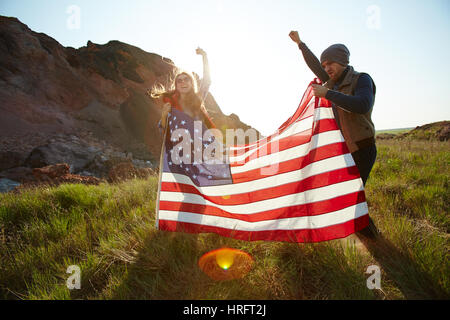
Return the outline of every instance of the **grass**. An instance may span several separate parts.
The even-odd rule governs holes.
[[[450,298],[449,237],[449,200],[448,196],[450,148],[448,143],[409,141],[389,141],[378,142],[378,158],[366,188],[370,213],[383,235],[382,239],[367,244],[369,254],[361,253],[353,247],[343,247],[338,240],[315,244],[298,244],[274,242],[247,242],[226,238],[213,234],[197,235],[156,231],[154,213],[157,179],[133,180],[118,184],[102,184],[98,186],[70,185],[26,190],[19,194],[0,194],[0,298],[5,299],[446,299]],[[253,269],[242,279],[219,282],[209,279],[197,266],[198,258],[207,252],[224,246],[241,249],[251,254],[254,259]],[[366,285],[367,267],[374,264],[381,268],[381,290],[369,290]],[[67,269],[71,265],[78,265],[81,270],[81,290],[70,290],[66,287]]]

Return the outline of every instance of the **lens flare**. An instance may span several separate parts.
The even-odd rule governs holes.
[[[230,250],[220,250],[220,251],[216,253],[216,261],[219,266],[223,269],[225,270],[229,269],[232,265],[234,261],[235,252],[234,252]]]
[[[218,281],[235,279],[244,277],[251,269],[253,264],[253,258],[247,253],[238,249],[226,248],[216,249],[203,255],[199,260],[199,266],[201,270],[211,278]]]

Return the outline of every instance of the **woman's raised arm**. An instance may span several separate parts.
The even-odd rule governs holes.
[[[197,47],[196,52],[197,54],[202,56],[203,60],[203,75],[199,90],[199,94],[202,101],[204,101],[209,90],[211,83],[210,71],[209,64],[206,52],[202,49]]]

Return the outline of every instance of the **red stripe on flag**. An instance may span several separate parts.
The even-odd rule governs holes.
[[[241,150],[245,149],[245,151],[256,148],[261,142],[261,141],[265,142],[270,141],[277,137],[285,131],[289,127],[285,127],[281,126],[277,131],[277,132],[269,136],[264,139],[257,141],[253,143],[241,145],[235,145],[232,147],[237,148],[238,148],[239,152],[244,152]],[[297,119],[293,119],[290,124],[291,125],[297,122],[301,121],[310,117],[313,116],[314,112],[314,105],[311,105],[311,106],[307,108],[301,116]],[[291,116],[290,121],[292,118]],[[326,107],[328,106],[323,106]]]
[[[253,143],[245,145],[233,145],[233,148],[238,148],[230,150],[230,155],[234,156],[237,155],[242,154],[251,150],[255,149],[264,144],[270,142],[274,139],[281,135],[287,128],[283,130],[264,138],[257,141]],[[314,108],[311,108],[310,112],[302,118],[297,120],[296,123],[300,122],[301,121],[314,116]]]
[[[243,165],[251,160],[275,153],[281,151],[285,150],[308,143],[311,141],[313,135],[315,135],[329,131],[337,130],[339,129],[334,119],[325,119],[317,122],[313,133],[311,134],[312,129],[305,130],[294,135],[290,136],[271,142],[252,153],[244,159],[237,161],[230,161],[230,166],[234,167]],[[241,151],[232,156],[241,155],[245,153]]]
[[[317,242],[331,240],[340,238],[344,238],[353,233],[361,230],[368,226],[369,222],[369,214],[360,217],[341,224],[315,229],[285,230],[246,231],[233,230],[219,227],[207,226],[182,222],[163,220],[159,220],[159,230],[195,233],[216,233],[222,236],[248,241],[256,241],[260,240],[271,241],[302,242]]]
[[[252,214],[241,214],[231,213],[216,207],[204,205],[178,202],[164,201],[160,201],[160,210],[165,210],[177,212],[187,212],[213,216],[218,216],[228,218],[237,219],[249,222],[254,222],[287,218],[320,215],[344,209],[346,208],[366,201],[365,195],[363,191],[353,193],[326,200],[310,203],[275,209]]]
[[[298,193],[334,184],[340,182],[348,181],[359,178],[359,172],[356,166],[353,166],[315,175],[302,180],[264,189],[239,194],[218,196],[207,196],[203,194],[194,186],[185,184],[170,182],[162,182],[161,191],[188,193],[196,194],[209,201],[218,205],[237,205],[281,197],[286,195]]]
[[[310,151],[307,155],[279,163],[239,173],[232,174],[233,183],[238,183],[256,180],[259,179],[284,173],[296,170],[300,170],[314,162],[345,154],[348,153],[348,148],[345,142],[340,143],[336,143],[317,148]],[[274,170],[273,174],[269,173]]]

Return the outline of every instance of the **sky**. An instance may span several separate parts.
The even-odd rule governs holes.
[[[369,73],[375,81],[377,92],[372,118],[377,130],[413,127],[436,121],[450,120],[450,89],[448,77],[450,70],[450,0],[401,0],[397,1],[365,0],[321,1],[291,0],[131,0],[91,0],[0,0],[0,15],[16,17],[34,31],[46,33],[64,46],[78,48],[86,45],[88,40],[102,45],[112,40],[118,40],[171,59],[180,68],[202,74],[202,58],[194,53],[198,45],[207,52],[210,63],[212,83],[210,91],[225,114],[235,113],[245,122],[267,135],[271,134],[294,113],[307,86],[315,77],[305,64],[300,51],[288,35],[291,30],[298,30],[301,39],[318,57],[330,44],[343,43],[350,49],[350,63],[357,71]]]

